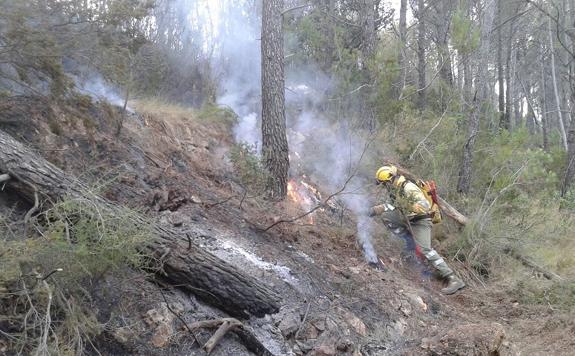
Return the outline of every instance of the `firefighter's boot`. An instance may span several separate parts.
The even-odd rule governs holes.
[[[448,283],[446,287],[441,290],[442,294],[450,295],[455,293],[466,286],[465,284],[459,277],[452,273],[452,274],[446,277],[446,279]]]

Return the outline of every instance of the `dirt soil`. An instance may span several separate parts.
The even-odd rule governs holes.
[[[165,112],[130,114],[119,139],[112,135],[117,109],[101,105],[74,103],[54,107],[33,98],[4,99],[0,104],[0,127],[29,144],[50,161],[100,188],[108,199],[133,207],[187,234],[207,249],[278,291],[283,298],[281,311],[277,314],[243,321],[274,355],[570,355],[575,349],[575,320],[569,315],[544,306],[522,305],[512,296],[499,292],[495,282],[478,282],[466,273],[463,265],[453,264],[468,280],[469,286],[453,297],[440,294],[441,282],[432,276],[427,266],[418,259],[401,237],[378,223],[376,230],[376,249],[387,270],[381,271],[368,267],[356,242],[355,223],[351,217],[335,209],[325,209],[314,213],[313,226],[308,219],[277,226],[265,232],[261,230],[280,219],[301,214],[301,206],[289,200],[273,203],[245,194],[228,155],[233,143],[230,123],[206,121]],[[204,355],[199,346],[207,341],[214,330],[202,330],[190,336],[174,311],[187,322],[224,317],[222,313],[177,290],[161,291],[157,284],[134,271],[126,271],[126,277],[120,280],[110,277],[93,289],[99,320],[106,323],[106,330],[94,343],[103,355]],[[237,337],[229,333],[214,351],[213,355],[250,355]]]

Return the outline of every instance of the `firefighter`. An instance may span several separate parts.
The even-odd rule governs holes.
[[[434,213],[439,214],[438,208],[426,195],[422,188],[415,183],[398,174],[397,167],[390,165],[379,168],[376,173],[377,182],[384,185],[390,193],[393,205],[383,204],[372,207],[369,216],[381,216],[385,222],[404,227],[410,231],[419,250],[437,271],[441,277],[447,281],[447,286],[440,291],[448,295],[453,294],[465,287],[465,283],[457,276],[444,260],[431,246],[431,232],[433,223]]]

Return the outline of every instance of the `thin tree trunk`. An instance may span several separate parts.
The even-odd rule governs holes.
[[[568,149],[566,163],[565,175],[563,180],[561,192],[561,196],[565,196],[569,191],[571,187],[573,180],[575,176],[575,120],[572,120],[569,127],[567,144],[568,142]]]
[[[565,126],[561,109],[561,105],[557,82],[555,64],[555,57],[554,53],[555,51],[552,31],[551,26],[551,18],[548,21],[548,28],[550,45],[551,61],[551,69],[553,84],[554,93],[559,121],[559,125],[562,143],[566,151],[567,149],[568,151],[567,134],[566,136]]]
[[[282,16],[283,6],[283,0],[263,0],[261,53],[262,59],[262,150],[265,167],[269,174],[266,186],[267,194],[271,199],[280,200],[286,196],[289,165],[289,155],[286,131],[285,106],[284,63]]]
[[[457,190],[461,193],[467,194],[470,190],[472,175],[472,169],[474,154],[474,148],[480,125],[480,117],[482,106],[486,99],[488,77],[487,66],[489,58],[490,36],[493,21],[495,13],[495,5],[494,1],[489,1],[486,6],[481,28],[481,34],[478,64],[478,76],[475,95],[473,100],[474,105],[469,118],[467,139],[464,145]]]
[[[499,122],[499,127],[502,129],[509,130],[509,123],[506,119],[505,108],[504,69],[503,62],[503,54],[502,21],[502,1],[497,1],[497,15],[498,19],[497,32],[497,70],[498,92],[498,106],[500,119]]]
[[[541,58],[541,73],[542,91],[543,91],[541,100],[542,116],[541,114],[542,125],[543,147],[546,152],[549,152],[548,125],[548,120],[547,107],[546,103],[547,93],[546,89],[547,83],[545,72],[544,63],[544,55],[542,49]]]
[[[417,39],[418,47],[417,51],[418,65],[418,108],[422,110],[426,107],[426,58],[425,59],[426,52],[426,44],[424,12],[425,7],[424,0],[418,0],[418,8],[417,12],[418,26],[418,41]]]
[[[396,84],[397,90],[397,98],[401,97],[401,94],[405,86],[407,79],[407,66],[405,53],[406,49],[407,27],[406,17],[407,7],[407,0],[401,0],[400,6],[399,29],[399,51],[398,58],[399,74],[398,83]]]

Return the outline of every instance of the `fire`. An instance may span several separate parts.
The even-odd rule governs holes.
[[[303,210],[308,211],[321,201],[321,197],[318,190],[310,184],[302,180],[305,176],[300,179],[292,179],[288,181],[287,188],[287,195],[290,200],[300,206]],[[306,216],[308,223],[313,225],[315,223],[314,218],[314,212]]]

